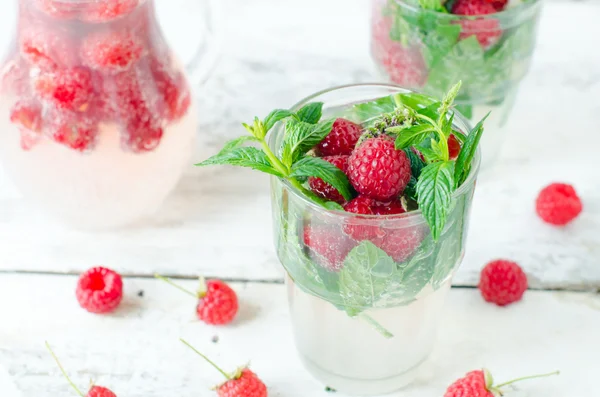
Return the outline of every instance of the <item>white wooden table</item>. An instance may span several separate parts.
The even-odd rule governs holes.
[[[229,368],[249,361],[269,386],[270,396],[329,396],[302,368],[294,352],[282,279],[272,244],[267,178],[241,169],[200,170],[191,168],[157,217],[141,228],[98,234],[77,232],[56,224],[29,208],[0,169],[0,396],[60,397],[73,395],[43,347],[48,338],[77,383],[84,386],[92,378],[123,396],[210,396],[209,387],[219,381],[218,374],[176,341],[182,335]],[[396,396],[441,396],[447,385],[463,373],[486,365],[500,379],[560,369],[560,377],[522,384],[512,396],[574,397],[600,395],[597,383],[600,317],[600,187],[598,148],[600,144],[600,52],[596,50],[600,2],[557,0],[547,2],[541,23],[539,43],[530,74],[522,85],[512,121],[512,129],[500,163],[480,178],[473,210],[467,256],[455,280],[450,296],[436,351],[418,383]],[[373,81],[374,76],[368,55],[368,1],[308,0],[297,2],[224,0],[222,26],[225,33],[220,64],[210,81],[199,90],[201,125],[197,159],[212,153],[227,139],[241,133],[240,122],[266,114],[271,108],[287,106],[321,88],[344,83]],[[198,274],[230,280],[243,301],[239,317],[231,327],[213,328],[194,321],[194,301],[151,278],[155,272],[177,277],[193,289]],[[73,296],[77,273],[96,264],[108,265],[126,275],[126,302],[114,315],[99,317],[82,312]],[[527,270],[532,288],[521,303],[502,309],[483,303],[475,289],[481,265],[498,256],[517,260]],[[532,205],[538,189],[555,179],[574,183],[584,201],[584,214],[564,230],[548,227],[536,218]]]

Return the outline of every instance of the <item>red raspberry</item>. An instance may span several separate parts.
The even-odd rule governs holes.
[[[489,389],[491,386],[491,381],[486,383],[486,378],[483,370],[478,370],[467,373],[464,377],[459,379],[449,386],[444,395],[444,397],[496,397]]]
[[[87,271],[81,275],[78,281],[76,293],[77,299],[81,307],[92,313],[107,313],[116,309],[119,305],[123,297],[123,284],[121,276],[114,271],[103,267],[96,267]]]
[[[37,8],[44,12],[48,15],[54,18],[61,19],[69,19],[76,18],[78,14],[76,7],[70,2],[65,3],[64,0],[34,0],[34,3]]]
[[[461,146],[458,140],[454,134],[451,134],[448,139],[447,142],[449,150],[449,156],[451,160],[455,160],[459,156],[461,148]]]
[[[544,188],[539,194],[536,201],[536,210],[538,215],[547,223],[560,226],[566,225],[578,216],[581,212],[583,207],[582,203],[575,190],[571,185],[560,183],[553,183]]]
[[[267,389],[265,385],[257,376],[257,375],[250,370],[246,368],[241,371],[240,376],[229,380],[217,388],[217,395],[220,397],[268,397]]]
[[[484,299],[489,302],[494,303],[500,306],[504,306],[521,300],[523,295],[527,289],[528,285],[527,277],[518,264],[514,262],[506,260],[496,260],[489,263],[483,268],[478,286]]]
[[[208,280],[204,291],[198,291],[199,301],[196,309],[198,318],[205,323],[213,325],[224,325],[230,323],[234,318],[238,311],[238,299],[234,290],[230,288],[227,284],[220,280]]]
[[[343,204],[345,200],[338,190],[320,178],[311,177],[307,180],[312,191],[319,197],[339,203],[339,204]],[[346,173],[347,171],[348,156],[327,156],[322,158]]]
[[[424,235],[423,229],[420,227],[408,227],[410,228],[392,229],[385,229],[385,235],[371,241],[384,251],[397,262],[403,262],[411,256],[415,252],[422,242]]]
[[[388,215],[401,214],[407,212],[399,199],[393,199],[393,200],[385,202],[378,201],[374,201],[372,209],[375,215]]]
[[[88,392],[86,396],[87,397],[117,397],[115,393],[106,388],[98,386],[92,386]]]
[[[19,37],[19,44],[21,53],[26,60],[32,65],[48,71],[59,67],[71,67],[78,63],[77,57],[72,50],[73,46],[70,39],[55,30],[50,31],[40,26],[29,26],[21,30]]]
[[[96,121],[85,115],[79,114],[73,112],[54,110],[46,119],[48,124],[44,132],[56,142],[75,150],[82,152],[92,149],[94,147],[98,133],[98,126]]]
[[[219,397],[267,397],[267,386],[260,380],[256,374],[246,367],[240,368],[233,374],[229,374],[220,368],[203,354],[183,339],[180,339],[182,342],[205,360],[223,375],[228,380],[215,388]]]
[[[178,120],[186,114],[191,104],[191,96],[184,74],[178,71],[169,70],[169,67],[153,57],[150,63],[152,72],[156,85],[157,90],[163,101],[160,112],[169,122]]]
[[[362,128],[361,126],[343,118],[337,118],[334,123],[331,131],[316,147],[318,153],[322,156],[350,155],[354,149],[356,144],[362,133]]]
[[[40,97],[49,100],[59,108],[82,112],[89,110],[91,100],[94,93],[94,88],[92,80],[92,75],[89,69],[82,67],[76,67],[71,69],[58,70],[52,73],[41,73],[34,82],[34,86],[35,90]]]
[[[42,129],[42,108],[39,103],[31,99],[21,99],[12,108],[10,112],[10,121],[14,124],[18,125],[20,128],[38,133],[40,133]]]
[[[303,238],[305,246],[308,248],[310,257],[323,268],[331,272],[336,272],[342,269],[344,260],[354,245],[339,229],[331,227],[321,227],[310,225],[305,227]]]
[[[384,233],[378,225],[372,225],[373,220],[368,220],[362,217],[354,217],[346,220],[343,229],[346,234],[356,241],[369,240],[375,239]],[[358,197],[349,202],[344,206],[344,210],[351,213],[363,215],[374,215],[375,200],[365,196],[358,196]]]
[[[29,90],[29,77],[30,69],[26,62],[19,56],[17,59],[10,61],[5,65],[0,73],[1,77],[0,88],[0,92],[4,94],[9,94],[19,96],[26,95]]]
[[[158,120],[149,112],[137,118],[129,120],[122,135],[122,148],[131,150],[135,153],[149,152],[155,150],[159,145],[163,136],[164,131]]]
[[[503,11],[506,7],[508,3],[508,0],[485,0],[489,3],[492,4],[492,5],[498,12]]]
[[[384,138],[371,138],[364,141],[351,155],[348,161],[348,176],[351,183],[359,193],[375,199],[385,201],[397,196],[404,190],[411,178],[410,161],[404,151],[395,149],[394,142]]]
[[[145,49],[143,41],[132,32],[128,30],[102,30],[91,34],[84,39],[81,48],[80,54],[84,64],[94,69],[115,72],[126,70],[145,55]]]
[[[475,35],[481,46],[486,48],[496,43],[502,34],[498,20],[487,17],[484,17],[479,19],[458,21],[462,27],[460,35],[460,39],[464,39],[469,37]],[[457,0],[452,9],[452,13],[457,15],[474,16],[487,15],[496,13],[494,6],[485,0]]]
[[[88,22],[100,23],[110,21],[124,16],[132,12],[139,4],[141,0],[102,0],[104,1],[99,1],[88,4],[85,10],[81,15],[81,19]]]

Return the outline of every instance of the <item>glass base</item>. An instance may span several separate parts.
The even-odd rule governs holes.
[[[335,390],[349,395],[364,396],[371,396],[391,393],[399,390],[409,385],[415,381],[425,360],[421,362],[412,368],[400,374],[390,377],[379,379],[359,379],[346,377],[326,371],[304,356],[300,353],[300,358],[308,372],[315,378],[322,383]]]

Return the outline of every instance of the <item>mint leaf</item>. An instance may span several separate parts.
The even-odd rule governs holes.
[[[474,157],[480,140],[484,129],[483,126],[484,121],[486,120],[490,113],[488,113],[483,119],[478,122],[468,135],[462,147],[456,162],[454,178],[456,188],[462,184],[467,177],[470,169],[471,163]]]
[[[245,143],[250,142],[260,142],[260,140],[254,136],[250,136],[246,135],[231,140],[226,143],[219,153],[224,153],[229,151],[235,148],[239,147]]]
[[[448,120],[446,116],[448,111],[452,105],[459,92],[462,85],[462,81],[457,82],[447,93],[444,98],[438,111],[438,123],[447,122]],[[451,127],[451,122],[450,125]]]
[[[418,154],[414,152],[411,148],[405,148],[404,151],[410,161],[411,165],[411,175],[415,178],[419,178],[422,170],[426,165],[425,163]]]
[[[437,101],[433,98],[427,95],[416,93],[407,93],[405,94],[400,94],[398,97],[399,101],[406,106],[413,109],[423,109],[428,107],[433,104],[437,104],[435,110],[439,107],[439,101]]]
[[[353,249],[347,256],[344,262],[344,266],[339,275],[339,286],[340,294],[346,306],[346,310],[349,315],[354,316],[358,315],[364,309],[374,306],[386,291],[396,267],[395,261],[382,250],[369,241],[365,240]]]
[[[451,49],[458,41],[460,36],[461,28],[460,24],[440,24],[439,21],[434,28],[425,30],[422,41],[424,45],[423,50],[423,55],[428,66],[430,68],[437,64]]]
[[[412,200],[416,202],[417,200],[417,195],[416,191],[417,179],[413,176],[412,175],[409,181],[409,182],[405,188],[403,195]]]
[[[347,200],[351,200],[352,196],[348,179],[344,172],[332,164],[321,158],[307,156],[294,163],[292,166],[290,177],[297,177],[301,178],[306,177],[317,177],[328,183],[338,190],[343,197]]]
[[[369,121],[372,121],[378,118],[383,114],[393,112],[396,108],[396,104],[392,96],[386,96],[372,101],[356,104],[352,107],[352,112],[356,119],[360,120],[368,125]]]
[[[277,122],[282,120],[288,117],[295,116],[295,115],[292,111],[283,109],[275,109],[265,118],[263,122],[266,132],[268,132]]]
[[[332,210],[344,211],[344,210],[343,206],[337,203],[338,202],[329,201],[324,204],[325,209]]]
[[[449,13],[448,12],[441,2],[441,0],[419,0],[419,4],[423,9],[441,12],[445,13]]]
[[[435,270],[436,260],[434,253],[434,249],[437,245],[429,235],[421,244],[417,252],[412,256],[408,262],[400,265],[398,270],[394,275],[390,289],[391,290],[390,299],[399,300],[406,303],[413,301],[416,297],[431,280]]]
[[[317,124],[311,124],[303,121],[299,121],[291,118],[286,124],[282,158],[283,163],[289,166],[295,161],[323,140],[331,131],[334,119],[324,121]]]
[[[419,206],[430,228],[434,240],[437,240],[444,228],[450,207],[452,194],[454,187],[454,161],[441,161],[427,165],[422,171],[417,184],[417,193]]]
[[[227,151],[223,151],[196,165],[197,166],[219,165],[223,165],[225,164],[246,167],[254,169],[280,177],[284,176],[272,166],[266,154],[262,151],[253,147],[238,147]]]
[[[435,139],[430,139],[424,141],[417,145],[415,145],[415,147],[423,156],[428,163],[435,161],[439,159],[439,155],[432,149],[432,143]]]
[[[320,120],[322,116],[322,112],[323,104],[322,102],[312,102],[314,103],[309,103],[301,108],[297,113],[298,119],[301,121],[312,124],[316,124]]]
[[[412,146],[421,142],[429,136],[434,130],[431,125],[425,124],[418,124],[408,128],[401,129],[395,141],[395,145],[396,149],[404,149],[410,146]],[[385,130],[388,131],[393,130],[398,127],[392,127]]]

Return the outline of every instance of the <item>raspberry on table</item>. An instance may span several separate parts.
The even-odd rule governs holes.
[[[361,194],[377,200],[386,201],[396,197],[403,192],[411,177],[410,161],[403,150],[396,150],[393,141],[381,137],[367,139],[357,148],[353,152],[348,161],[348,177],[354,188]]]
[[[323,268],[331,272],[337,272],[343,268],[344,260],[355,244],[344,235],[338,228],[323,226],[306,225],[304,230],[303,237],[304,244],[309,251],[308,255]]]
[[[198,318],[205,323],[213,325],[224,325],[230,323],[234,318],[238,311],[238,299],[235,291],[224,282],[220,280],[208,280],[206,283],[205,291],[199,291],[199,301],[196,310]]]
[[[159,61],[156,57],[152,57],[150,65],[158,93],[163,101],[160,111],[164,118],[170,122],[181,119],[187,112],[191,104],[191,95],[184,74],[179,71],[169,70],[168,65]]]
[[[308,181],[311,190],[318,196],[322,198],[342,204],[345,203],[344,197],[331,185],[320,178],[310,177]],[[345,173],[347,172],[348,156],[340,156],[329,156],[323,157],[323,159],[334,165]]]
[[[87,397],[117,397],[115,393],[114,393],[110,390],[104,387],[98,386],[92,386],[88,392],[86,396]]]
[[[100,23],[111,21],[129,14],[140,4],[140,0],[104,0],[102,1],[98,1],[87,4],[80,17],[83,20],[87,22]]]
[[[10,109],[10,121],[14,124],[18,125],[20,128],[39,133],[42,129],[42,105],[33,99],[21,99]]]
[[[559,226],[563,226],[569,223],[577,217],[583,209],[583,205],[573,186],[565,183],[552,183],[540,191],[536,201],[536,211],[540,218],[547,223]]]
[[[82,152],[92,149],[94,147],[98,133],[98,126],[97,121],[92,119],[86,115],[55,109],[49,115],[46,119],[45,133],[56,142],[75,150]]]
[[[78,280],[76,292],[76,296],[80,306],[89,312],[99,314],[111,312],[118,307],[123,297],[123,284],[121,276],[113,270],[103,267],[95,267],[83,273]]]
[[[315,147],[320,156],[350,155],[354,149],[362,133],[362,127],[359,125],[343,118],[339,118],[334,121],[331,132]]]
[[[85,65],[97,70],[115,72],[123,71],[129,68],[146,54],[146,50],[143,41],[133,32],[126,29],[120,30],[103,30],[92,33],[83,39],[81,46],[80,55]]]
[[[460,35],[461,40],[469,37],[475,35],[478,41],[482,47],[487,48],[496,43],[502,34],[498,19],[483,17],[482,18],[470,20],[463,20],[459,21],[462,27]],[[457,0],[452,9],[452,13],[456,15],[473,16],[482,16],[496,13],[497,11],[492,4],[485,0]]]
[[[486,380],[485,375],[483,370],[476,370],[468,373],[463,377],[457,380],[449,386],[444,395],[444,397],[497,397],[488,389],[491,385]]]
[[[478,287],[484,299],[488,302],[494,303],[500,306],[504,306],[521,300],[528,286],[527,276],[517,263],[507,260],[500,259],[488,263],[482,270]]]
[[[34,88],[37,94],[42,98],[50,101],[59,108],[80,112],[84,112],[88,110],[94,93],[94,89],[91,71],[84,67],[74,67],[74,68],[58,70],[54,72],[46,73],[42,73],[34,80]]]

